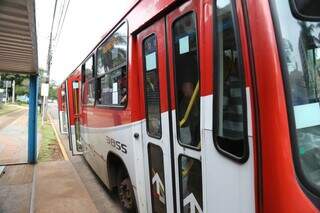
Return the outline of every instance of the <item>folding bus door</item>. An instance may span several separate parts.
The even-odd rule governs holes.
[[[80,90],[79,86],[79,82],[78,80],[74,80],[72,83],[72,97],[73,103],[74,121],[74,141],[72,141],[72,153],[75,154],[82,154],[83,148],[81,143],[80,126],[80,96],[79,94]]]
[[[142,124],[142,131],[144,159],[145,165],[146,188],[148,208],[148,212],[173,212],[174,208],[173,192],[172,158],[170,135],[169,111],[168,104],[168,91],[166,65],[165,21],[162,19],[153,24],[149,27],[138,34],[139,55],[140,60],[140,92],[142,97],[141,108],[144,109],[145,119]]]

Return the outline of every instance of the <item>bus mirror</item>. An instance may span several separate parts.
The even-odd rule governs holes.
[[[290,3],[291,8],[293,15],[297,18],[301,20],[308,21],[320,21],[320,1],[318,0],[291,0]]]

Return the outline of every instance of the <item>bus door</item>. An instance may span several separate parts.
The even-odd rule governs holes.
[[[66,134],[68,133],[68,126],[67,119],[68,121],[67,115],[67,111],[66,102],[67,96],[66,91],[65,84],[62,84],[60,94],[61,92],[61,112],[59,112],[60,128],[61,133]]]
[[[201,147],[200,138],[200,82],[198,56],[197,31],[196,17],[199,1],[188,2],[179,8],[168,14],[165,18],[158,21],[143,31],[138,36],[138,41],[142,64],[141,69],[143,82],[142,107],[145,111],[146,119],[143,123],[143,141],[145,146],[144,151],[146,176],[148,181],[146,187],[149,211],[156,212],[203,212],[202,191]]]
[[[79,88],[79,82],[78,80],[74,80],[72,83],[72,97],[73,103],[74,121],[74,141],[72,144],[72,153],[75,154],[82,154],[82,146],[80,138],[80,106],[79,99],[80,101],[79,93],[80,89]]]
[[[200,106],[200,92],[201,84],[200,80],[199,41],[200,24],[202,16],[200,16],[200,7],[203,1],[194,0],[190,0],[170,13],[166,17],[167,46],[168,60],[168,64],[170,80],[170,99],[172,111],[171,112],[171,123],[173,135],[172,140],[174,152],[174,163],[175,181],[177,212],[194,212],[203,213],[203,199],[202,156],[201,158],[202,150],[200,136],[200,117],[201,113]]]
[[[143,122],[142,127],[143,147],[145,167],[146,187],[148,207],[148,212],[172,212],[174,208],[173,194],[172,156],[171,148],[169,115],[167,74],[166,71],[166,61],[165,20],[161,19],[137,35],[139,48],[140,64],[140,71],[141,90],[142,104],[141,108],[144,109],[146,119]]]

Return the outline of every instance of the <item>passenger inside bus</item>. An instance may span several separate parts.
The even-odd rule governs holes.
[[[180,128],[180,138],[185,144],[193,146],[197,146],[200,140],[199,127],[200,113],[199,106],[197,103],[197,99],[200,99],[198,95],[194,103],[190,103],[192,96],[193,95],[195,86],[194,85],[191,81],[187,81],[182,84],[182,86],[181,90],[183,95],[179,103],[179,118],[180,122],[184,118],[188,108],[189,104],[192,104],[191,112],[190,112],[189,116],[186,121]]]

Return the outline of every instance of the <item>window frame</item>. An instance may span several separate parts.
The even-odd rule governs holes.
[[[86,58],[85,62],[81,65],[81,100],[82,106],[90,107],[94,107],[96,103],[95,94],[96,96],[95,87],[96,87],[95,82],[95,77],[96,73],[95,72],[96,68],[95,68],[96,63],[95,62],[96,58],[95,56],[95,52],[93,52],[90,56]],[[91,104],[89,104],[84,102],[84,96],[83,87],[87,84],[91,83],[93,80],[94,90],[93,92],[94,96],[94,102]],[[85,73],[85,65],[91,58],[92,60],[92,78],[89,80],[87,80]]]
[[[238,52],[238,63],[237,67],[240,74],[242,99],[243,121],[243,139],[240,141],[243,145],[243,155],[240,157],[237,156],[220,147],[219,143],[224,143],[229,139],[222,137],[218,135],[219,125],[220,116],[215,116],[220,109],[219,102],[219,95],[220,91],[219,87],[220,67],[220,54],[216,51],[214,51],[213,58],[214,58],[213,71],[213,115],[213,132],[212,130],[213,138],[213,143],[216,149],[219,153],[227,158],[232,160],[238,163],[243,164],[249,159],[249,152],[248,129],[248,122],[246,86],[245,71],[243,61],[242,46],[240,36],[239,24],[238,19],[238,14],[236,8],[236,0],[230,0],[231,7],[232,21],[232,25],[234,30],[235,42],[236,47]],[[218,11],[216,0],[213,5],[213,21],[214,25],[213,30],[214,40],[213,45],[214,45],[213,49],[218,50],[220,47],[218,37],[218,28],[217,9]]]
[[[174,96],[176,108],[177,110],[178,97],[178,93],[177,82],[176,70],[175,47],[173,29],[174,24],[181,19],[190,14],[194,14],[194,19],[196,35],[197,59],[197,63],[199,86],[200,89],[201,87],[201,78],[200,67],[200,56],[199,39],[197,11],[193,9],[192,9],[188,11],[175,18],[171,25],[171,28],[170,28],[172,36],[172,44],[171,48],[172,54],[173,67],[174,81]],[[191,149],[197,151],[201,151],[201,145],[199,149],[195,146],[192,146],[181,142],[180,135],[180,130],[177,130],[180,128],[178,118],[178,112],[179,111],[175,110],[176,122],[175,121],[176,128],[177,140],[179,144],[183,147]],[[199,106],[200,112],[200,126],[201,124],[201,101]],[[202,91],[199,89],[199,99],[201,99],[201,95],[200,91]],[[201,126],[200,128],[200,145],[201,143]]]
[[[296,0],[289,0],[289,2],[290,8],[294,18],[298,19],[297,20],[313,22],[318,22],[320,21],[320,17],[318,16],[307,15],[300,13],[299,9],[298,9],[296,4]]]
[[[99,76],[96,68],[95,76],[95,106],[98,108],[106,108],[124,110],[127,108],[129,100],[129,69],[128,65],[129,57],[129,24],[127,20],[122,21],[124,22],[119,23],[117,27],[108,35],[100,42],[96,49],[95,66],[96,67],[97,67],[98,54],[99,48],[101,48],[114,34],[116,32],[123,26],[126,25],[126,33],[127,38],[126,51],[126,60],[125,65],[126,63],[127,79],[127,100],[125,105],[100,104],[99,105],[97,100],[98,96],[98,93],[97,88],[98,80],[104,76],[108,73],[100,74]],[[112,69],[112,71],[109,71],[109,73],[120,68],[124,67],[120,65],[115,68]]]
[[[287,114],[288,120],[289,133],[291,148],[293,162],[295,174],[303,192],[312,200],[312,203],[319,201],[320,195],[320,190],[309,181],[304,172],[300,161],[298,140],[296,131],[297,131],[295,120],[294,107],[291,94],[291,86],[288,80],[289,78],[289,74],[287,64],[286,66],[285,53],[282,47],[282,36],[280,23],[275,0],[270,0],[269,2],[272,20],[274,28],[276,41],[277,50],[280,56],[278,56],[281,69],[281,73],[283,78],[283,87],[284,91]],[[294,13],[292,17],[300,21],[300,19],[294,16]],[[304,21],[313,22],[315,21],[305,20]]]
[[[144,86],[145,107],[146,123],[146,128],[148,136],[158,139],[161,139],[162,137],[162,126],[161,107],[161,94],[159,69],[158,54],[158,42],[156,32],[155,34],[154,32],[149,35],[145,37],[142,41],[142,45],[143,61],[143,68]],[[156,45],[156,64],[157,74],[159,86],[159,106],[160,124],[160,135],[158,136],[151,134],[150,134],[148,126],[148,108],[146,90],[146,84],[145,86],[146,78],[146,67],[145,50],[144,45],[146,40],[152,37],[153,36],[155,37]]]

